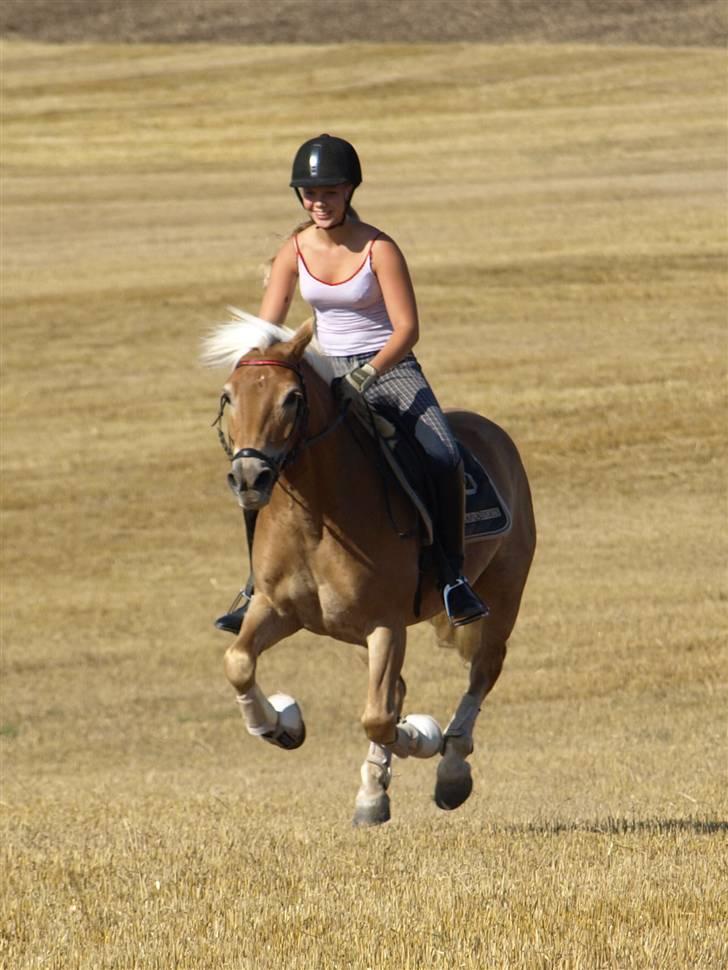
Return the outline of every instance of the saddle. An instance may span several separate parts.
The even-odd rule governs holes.
[[[396,416],[382,413],[368,405],[368,415],[358,408],[354,412],[369,433],[377,439],[384,460],[398,482],[417,510],[421,521],[424,545],[432,545],[435,537],[433,523],[436,519],[435,499],[428,469],[428,458],[422,447],[396,420]],[[456,439],[464,467],[466,501],[465,514],[465,542],[469,542],[496,537],[508,533],[512,523],[510,512],[490,476],[470,450],[460,441]]]

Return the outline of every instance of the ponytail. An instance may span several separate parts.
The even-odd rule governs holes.
[[[314,225],[314,220],[310,218],[300,223],[294,228],[290,234],[290,238],[294,237],[306,229],[310,226]]]

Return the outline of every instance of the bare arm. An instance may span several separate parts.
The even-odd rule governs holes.
[[[381,374],[401,361],[411,350],[419,338],[419,323],[415,295],[406,261],[396,244],[387,236],[376,242],[372,251],[372,268],[378,280],[383,296],[388,315],[393,327],[392,335],[370,363]]]
[[[262,319],[278,325],[284,325],[294,295],[298,277],[295,250],[292,240],[288,238],[277,254],[271,268],[269,280],[262,299],[258,315]]]

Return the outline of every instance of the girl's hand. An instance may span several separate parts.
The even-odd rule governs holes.
[[[342,389],[342,393],[347,396],[351,396],[351,392],[361,396],[378,378],[379,374],[375,367],[367,363],[357,368],[356,368],[345,375]]]

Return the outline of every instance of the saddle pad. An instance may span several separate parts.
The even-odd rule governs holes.
[[[509,532],[511,526],[511,518],[509,510],[497,491],[489,476],[471,452],[458,442],[464,465],[465,488],[466,494],[465,537],[466,541],[489,538]]]
[[[394,475],[419,512],[425,531],[427,545],[433,542],[433,521],[431,511],[433,507],[434,497],[428,480],[427,461],[420,446],[415,442],[385,415],[372,409],[372,415],[380,447]],[[465,523],[465,542],[495,537],[506,533],[510,530],[512,522],[510,512],[488,474],[468,448],[462,442],[456,441],[463,460],[466,498]],[[364,425],[370,434],[373,430],[371,420]]]

